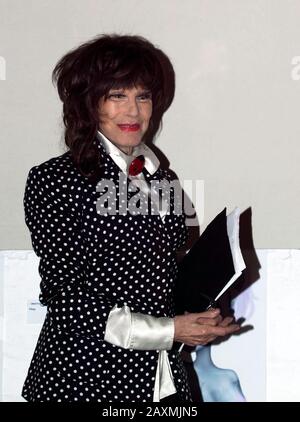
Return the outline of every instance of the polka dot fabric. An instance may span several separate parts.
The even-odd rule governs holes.
[[[183,215],[166,215],[164,223],[159,215],[130,215],[102,215],[95,205],[102,193],[97,191],[96,186],[78,172],[72,161],[70,153],[66,153],[32,168],[29,172],[26,184],[24,198],[25,220],[30,232],[33,248],[39,258],[40,290],[40,302],[47,307],[47,313],[22,390],[22,395],[27,401],[38,402],[54,401],[71,402],[79,401],[90,402],[114,401],[121,402],[152,402],[155,376],[159,351],[126,350],[104,341],[105,328],[108,315],[115,304],[119,306],[128,305],[132,312],[139,312],[159,317],[174,317],[173,287],[177,273],[176,250],[186,242],[187,233]],[[183,362],[178,352],[172,349],[168,353],[175,384],[181,400],[192,401]],[[118,205],[123,201],[118,186],[120,170],[101,145],[97,139],[104,178],[113,181],[118,188],[107,195],[116,195]],[[165,184],[170,178],[168,172],[159,169],[152,175],[145,171],[145,177],[150,181],[155,179]],[[147,196],[140,191],[140,202],[148,201]],[[129,189],[127,199],[137,194]]]

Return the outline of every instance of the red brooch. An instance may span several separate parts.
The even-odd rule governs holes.
[[[129,175],[134,176],[135,176],[142,172],[145,163],[145,159],[143,155],[139,155],[132,161],[129,167]]]

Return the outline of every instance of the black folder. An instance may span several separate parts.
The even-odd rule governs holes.
[[[228,287],[238,278],[245,266],[239,247],[239,210],[236,208],[232,215],[234,217],[231,221],[231,234],[228,233],[228,225],[225,207],[209,224],[199,238],[178,265],[178,275],[175,284],[175,304],[176,314],[183,314],[185,311],[190,312],[200,312],[204,311],[210,307],[216,307],[216,300],[224,288]],[[234,243],[231,238],[235,238]]]

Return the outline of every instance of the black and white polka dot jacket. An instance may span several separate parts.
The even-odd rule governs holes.
[[[24,198],[25,220],[30,232],[33,248],[39,258],[40,290],[40,302],[47,307],[47,313],[22,391],[23,397],[29,401],[152,401],[158,351],[126,350],[104,341],[105,328],[108,315],[114,305],[123,306],[128,305],[132,312],[138,312],[158,317],[174,317],[173,287],[177,272],[176,251],[186,242],[187,232],[183,215],[166,214],[164,223],[159,215],[101,215],[96,208],[97,200],[101,194],[74,166],[70,151],[31,168],[27,179]],[[191,400],[184,367],[179,354],[176,350],[170,350],[168,354],[176,388],[182,400]],[[114,181],[118,185],[120,169],[106,152],[102,145],[97,141],[100,152],[100,162],[103,167],[103,177]],[[161,181],[171,180],[168,172],[160,168],[152,175],[144,173],[149,182],[154,179]],[[128,191],[128,198],[135,194]]]

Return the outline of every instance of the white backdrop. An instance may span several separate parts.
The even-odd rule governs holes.
[[[241,348],[246,353],[234,358],[228,343],[213,351],[215,360],[222,366],[235,367],[240,373],[242,385],[251,400],[299,400],[299,318],[297,298],[299,294],[299,224],[300,186],[299,180],[300,90],[300,0],[141,0],[26,0],[0,0],[0,124],[1,136],[0,173],[1,217],[0,222],[2,258],[0,310],[1,314],[0,335],[4,340],[3,382],[2,391],[6,399],[14,399],[21,384],[40,325],[27,322],[27,312],[33,317],[35,310],[27,311],[27,300],[37,301],[39,283],[28,230],[24,223],[23,198],[26,178],[29,168],[63,152],[61,106],[56,92],[51,83],[51,72],[58,59],[70,49],[101,33],[139,34],[148,38],[168,54],[175,68],[177,89],[173,104],[164,117],[163,131],[155,142],[168,158],[171,166],[181,180],[203,180],[203,194],[198,211],[203,228],[225,205],[231,210],[237,205],[243,210],[252,207],[254,245],[262,252],[261,259],[268,263],[261,272],[261,283],[267,279],[267,297],[263,287],[256,293],[259,306],[253,315],[256,329],[230,342],[234,350]],[[254,366],[259,372],[255,374],[242,373],[240,369]],[[258,355],[256,359],[245,351],[251,344]],[[256,283],[255,289],[264,284]]]
[[[181,179],[205,180],[204,225],[225,206],[232,210],[237,204],[242,210],[252,206],[255,247],[260,248],[299,248],[299,220],[300,190],[298,164],[300,160],[300,121],[299,117],[300,101],[300,0],[117,0],[25,0],[0,0],[0,66],[3,70],[5,59],[6,80],[0,80],[1,176],[1,227],[0,250],[30,249],[29,237],[23,219],[22,198],[26,176],[30,167],[63,152],[61,120],[61,106],[56,91],[51,83],[51,72],[58,59],[70,49],[98,34],[112,32],[138,34],[145,36],[165,51],[173,62],[177,79],[176,96],[164,119],[164,128],[156,143],[169,159],[171,167]]]

